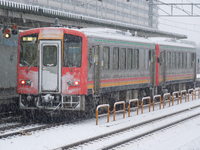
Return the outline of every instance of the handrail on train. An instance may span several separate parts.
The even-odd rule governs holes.
[[[99,109],[102,108],[107,108],[107,122],[109,122],[110,115],[110,111],[109,108],[110,108],[109,104],[101,104],[103,105],[98,105],[96,109],[96,125],[98,125],[98,120],[99,116],[103,116],[106,114],[99,115]]]
[[[131,99],[130,101],[129,99],[128,110],[128,117],[130,117],[131,108],[131,104],[134,103],[136,103],[137,108],[136,106],[137,114],[138,115],[139,104],[139,100],[137,99]],[[132,106],[132,108],[133,108],[133,107]],[[135,108],[135,107],[134,106],[134,108]]]
[[[156,102],[156,99],[159,99],[159,108],[161,109],[162,102],[162,98],[161,95],[155,95],[153,98],[153,112],[154,110],[154,109],[155,104],[158,104],[154,102]]]
[[[123,118],[125,118],[126,109],[125,105],[125,101],[118,101],[120,102],[116,102],[114,103],[113,116],[113,121],[117,120],[116,119],[116,113],[119,112],[123,111]],[[116,106],[118,105],[123,105],[123,109],[124,110],[116,111]]]

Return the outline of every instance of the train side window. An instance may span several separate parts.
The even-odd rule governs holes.
[[[127,51],[127,69],[130,69],[128,70],[132,69],[132,64],[133,58],[132,60],[133,56],[133,49],[128,48]]]
[[[147,63],[147,59],[148,61],[147,56],[147,50],[145,49],[143,49],[143,55],[144,53],[143,59],[144,65],[143,63],[144,66],[143,67],[145,70],[148,69],[147,66],[148,68]]]
[[[135,66],[134,65],[135,69],[139,69],[139,49],[135,49],[134,52],[134,64]]]
[[[104,70],[108,70],[110,67],[110,47],[103,47],[103,68]]]
[[[167,64],[167,68],[171,68],[171,52],[166,53],[168,54],[167,57],[168,57],[167,60],[168,61]]]
[[[176,69],[178,64],[177,61],[178,60],[177,57],[177,53],[176,52],[174,53],[175,63],[174,61],[175,65],[175,69]]]
[[[187,68],[187,53],[184,53],[184,67]]]
[[[82,58],[81,60],[82,54],[82,38],[78,36],[67,34],[65,34],[64,37],[64,66],[67,67],[81,67],[81,62]]]
[[[113,50],[113,69],[117,69],[115,70],[119,69],[119,48],[118,47],[114,47]]]
[[[121,70],[126,69],[126,48],[121,48],[120,51],[120,58],[119,56],[120,60],[120,68]]]
[[[194,65],[195,58],[195,54],[193,53],[191,53],[191,67],[195,66]]]
[[[178,69],[182,68],[181,67],[182,62],[181,57],[181,53],[180,52],[176,53],[178,54]]]
[[[171,52],[171,68],[175,69],[173,68],[175,68],[174,59],[175,59],[174,56],[174,52]]]
[[[189,53],[187,53],[186,57],[187,55],[187,66],[186,64],[187,68],[191,67],[189,65],[190,58],[189,57]]]
[[[181,55],[182,59],[181,57],[182,63],[182,70],[184,67],[184,53],[182,51]]]

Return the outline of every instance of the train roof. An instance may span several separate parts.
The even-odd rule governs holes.
[[[162,46],[167,46],[180,47],[191,48],[195,49],[195,47],[196,47],[194,42],[188,41],[178,40],[170,38],[159,38],[155,37],[157,38],[150,38],[150,40]]]
[[[181,41],[182,40],[177,40],[169,38],[157,38],[159,37],[151,38],[146,38],[142,37],[134,36],[128,31],[123,31],[115,29],[107,28],[83,28],[79,29],[75,28],[59,27],[44,27],[42,28],[34,28],[37,29],[62,29],[60,30],[65,29],[72,30],[81,32],[90,38],[90,37],[94,37],[106,39],[111,39],[116,40],[127,41],[132,42],[145,43],[153,45],[158,44],[162,46],[163,46],[182,47],[195,49],[196,45],[194,43]],[[30,31],[33,29],[28,29],[30,30],[24,30],[26,31]]]
[[[79,30],[79,31],[83,32],[86,36],[91,37],[95,37],[107,39],[111,39],[127,41],[134,42],[146,43],[154,45],[156,44],[152,41],[146,38],[142,37],[133,36],[129,31],[126,32],[119,30],[107,28],[83,28]]]
[[[108,39],[122,40],[134,42],[138,42],[151,44],[153,45],[158,44],[162,46],[169,46],[178,47],[193,48],[193,49],[195,48],[195,44],[190,42],[186,42],[179,40],[177,40],[169,38],[147,38],[134,36],[128,31],[126,32],[119,30],[107,28],[83,28],[78,31],[80,31],[87,35],[85,36],[92,37],[96,37]]]

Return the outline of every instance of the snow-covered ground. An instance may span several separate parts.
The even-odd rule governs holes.
[[[147,110],[144,114],[140,114],[137,116],[132,112],[132,116],[124,119],[122,118],[122,114],[118,114],[116,121],[112,121],[112,118],[110,118],[111,122],[107,123],[105,118],[100,118],[98,127],[95,123],[95,119],[92,119],[72,124],[68,124],[53,128],[40,131],[34,132],[30,135],[17,136],[4,139],[0,139],[0,150],[46,150],[53,149],[84,139],[95,136],[121,128],[129,126],[147,120],[173,112],[180,110],[200,104],[200,100],[195,100],[171,107],[167,107],[161,110],[157,110],[153,112],[147,113]],[[148,137],[133,143],[122,149],[127,149],[148,150],[158,150],[162,149],[167,150],[195,150],[200,149],[200,118],[196,118],[179,125]]]

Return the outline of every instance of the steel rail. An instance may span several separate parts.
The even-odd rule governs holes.
[[[172,113],[158,117],[151,119],[145,121],[137,124],[133,125],[123,128],[116,130],[103,134],[89,138],[75,142],[61,147],[54,149],[57,150],[64,150],[79,146],[96,140],[110,136],[114,134],[115,134],[126,131],[126,130],[130,130],[130,129],[138,127],[144,125],[157,121],[163,119],[179,114],[189,111],[193,109],[199,108],[200,106],[200,105],[196,105],[198,106],[195,106],[188,108]]]
[[[8,130],[21,127],[29,125],[32,125],[30,124],[16,123],[18,124],[9,125],[2,127],[0,127],[0,133],[6,130]]]
[[[2,118],[0,119],[0,123],[8,123],[16,121],[20,121],[22,117],[20,116],[8,116],[10,117]]]
[[[45,124],[39,125],[41,126],[34,127],[27,129],[22,129],[18,131],[6,134],[7,133],[0,135],[0,139],[9,137],[19,135],[23,135],[27,134],[31,132],[38,131],[46,129],[51,128],[58,126],[64,125],[68,123],[77,122],[81,120],[82,119],[76,119],[78,120],[74,120],[69,122],[70,121],[65,121],[57,123]],[[26,125],[35,125],[33,124],[29,124],[29,123]]]
[[[24,129],[14,132],[0,135],[0,139],[9,137],[19,135],[24,135],[31,132],[44,129],[52,127],[51,125],[47,126],[49,125],[42,125],[42,126],[30,128],[28,129]]]
[[[186,117],[184,118],[173,122],[159,127],[148,131],[149,132],[145,132],[132,137],[128,138],[124,140],[110,145],[103,148],[101,149],[104,150],[112,149],[114,148],[124,144],[138,139],[145,136],[152,134],[156,132],[170,127],[178,124],[182,122],[186,121],[195,117],[196,117],[200,116],[200,113],[199,113],[192,115],[188,117]]]

